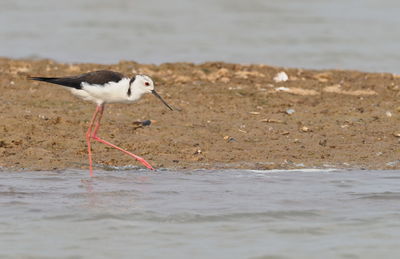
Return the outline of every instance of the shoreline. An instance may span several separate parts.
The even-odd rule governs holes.
[[[143,64],[125,61],[110,65],[78,63],[74,64],[64,64],[49,60],[29,60],[0,58],[0,88],[2,93],[0,101],[0,168],[14,170],[51,170],[72,168],[87,169],[86,143],[84,137],[88,123],[95,108],[94,104],[80,100],[61,87],[27,80],[27,76],[60,76],[75,75],[95,70],[106,69],[117,71],[129,76],[139,73],[150,75],[155,82],[157,91],[171,105],[181,111],[169,112],[154,96],[146,96],[135,104],[112,104],[106,106],[100,136],[144,158],[156,168],[182,169],[217,168],[274,169],[319,168],[331,167],[338,168],[399,169],[400,111],[400,104],[396,101],[400,95],[400,76],[388,73],[371,73],[348,70],[315,70],[273,67],[266,65],[246,65],[212,62],[199,64],[185,63],[167,63],[159,65]],[[137,162],[121,153],[97,143],[93,143],[93,163],[109,166],[141,166]],[[277,82],[276,76],[280,72],[288,74],[288,81]],[[149,126],[139,127],[136,121],[150,120],[154,122]]]

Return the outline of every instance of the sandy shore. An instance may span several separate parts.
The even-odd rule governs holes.
[[[107,106],[100,134],[103,138],[147,159],[154,167],[175,168],[245,168],[256,169],[318,167],[388,169],[399,169],[400,111],[400,77],[390,74],[332,70],[323,71],[281,68],[264,65],[246,65],[219,63],[207,63],[198,65],[187,63],[172,63],[155,66],[123,61],[114,65],[82,64],[63,64],[48,60],[17,60],[0,58],[0,114],[0,167],[12,169],[46,170],[72,168],[87,168],[86,146],[84,137],[88,123],[95,108],[94,104],[82,101],[61,87],[27,80],[27,76],[58,76],[73,75],[100,69],[110,69],[130,76],[139,73],[147,74],[153,77],[158,91],[168,103],[180,110],[171,112],[151,94],[134,104],[113,104]],[[100,166],[141,166],[126,155],[98,143],[93,144],[94,162]],[[290,78],[284,82],[275,82],[274,77],[283,70]],[[151,126],[139,127],[135,121],[152,120]]]

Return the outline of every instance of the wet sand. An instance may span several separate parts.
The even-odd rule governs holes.
[[[243,65],[214,62],[201,64],[181,63],[171,63],[159,65],[146,65],[125,61],[112,65],[86,64],[63,64],[48,60],[17,60],[0,58],[0,114],[0,166],[7,169],[48,170],[71,168],[88,168],[84,134],[96,105],[78,99],[62,87],[27,80],[27,76],[67,76],[102,69],[110,69],[130,76],[139,73],[153,76],[157,90],[176,111],[171,112],[158,100],[149,94],[134,104],[107,104],[99,135],[105,139],[143,157],[154,166],[174,169],[215,168],[239,168],[258,169],[316,167],[387,169],[400,169],[399,157],[400,123],[400,104],[397,100],[400,93],[400,77],[389,73],[365,73],[356,71],[288,69],[263,65]],[[100,166],[141,166],[137,162],[127,156],[100,143],[93,143],[94,162]],[[274,77],[283,70],[290,78],[284,82],[275,82]],[[136,121],[151,120],[151,126],[139,127]]]

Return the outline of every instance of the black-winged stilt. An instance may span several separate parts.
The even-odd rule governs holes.
[[[161,100],[170,110],[173,110],[161,97],[154,89],[154,84],[151,78],[145,75],[137,75],[131,78],[126,77],[119,73],[106,70],[101,70],[75,76],[61,77],[29,77],[29,79],[65,86],[69,88],[73,94],[85,100],[91,101],[97,104],[96,110],[93,116],[86,134],[90,172],[90,176],[93,176],[92,160],[91,143],[91,139],[105,144],[119,150],[136,159],[149,169],[154,170],[154,168],[144,159],[115,145],[104,140],[97,136],[104,109],[106,103],[131,103],[140,99],[143,94],[151,93]]]

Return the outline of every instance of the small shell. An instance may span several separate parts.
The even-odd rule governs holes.
[[[285,72],[281,71],[282,72],[277,73],[273,79],[276,82],[283,82],[288,81],[289,77],[288,76]]]
[[[299,129],[303,132],[310,132],[311,131],[310,128],[309,128],[305,126],[304,126]]]

